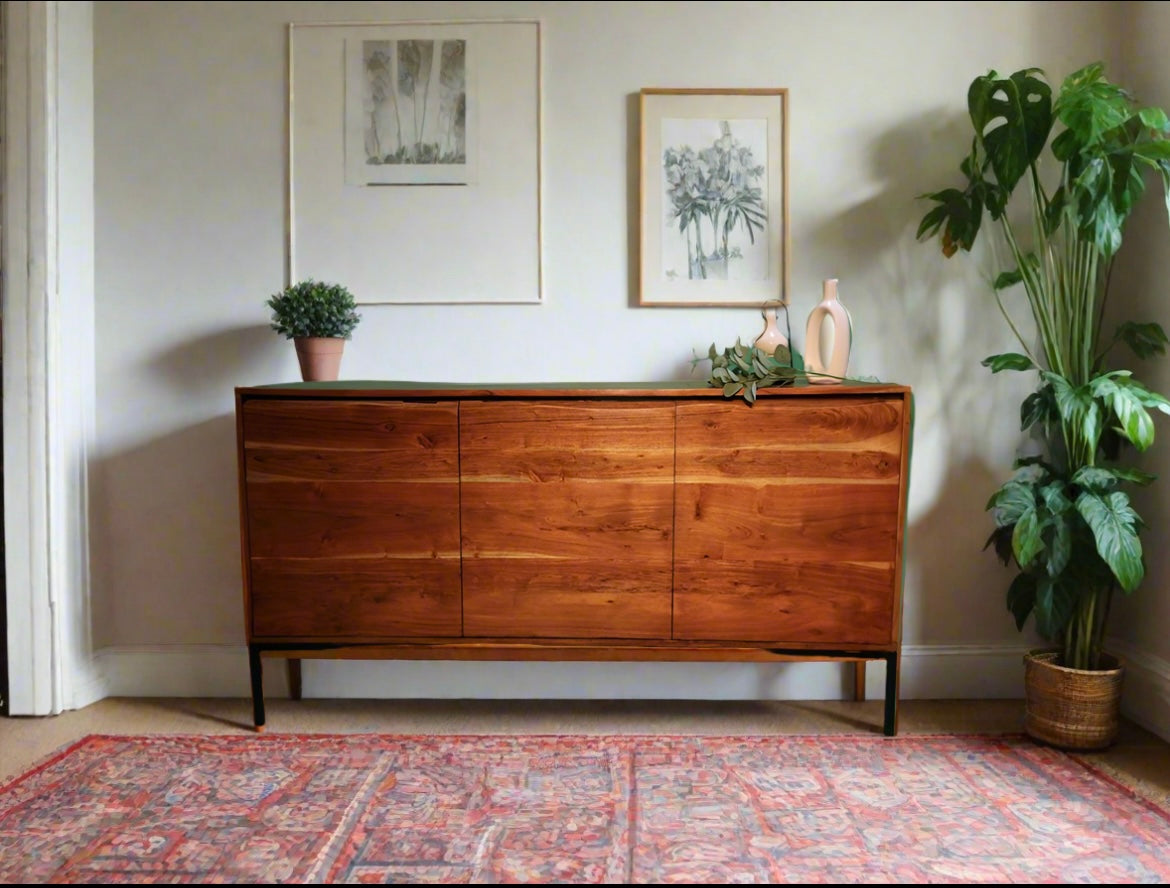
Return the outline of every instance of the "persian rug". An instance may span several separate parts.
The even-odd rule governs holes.
[[[273,735],[261,736],[88,736],[0,789],[0,881],[15,883],[360,883],[604,883],[1108,883],[1170,881],[1170,812],[1137,796],[1078,758],[1016,736],[770,736],[766,737]]]

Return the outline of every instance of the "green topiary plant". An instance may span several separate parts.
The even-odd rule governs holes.
[[[308,338],[334,338],[349,339],[362,317],[357,313],[354,295],[344,286],[307,279],[289,286],[269,298],[265,304],[272,310],[272,329],[289,339]]]

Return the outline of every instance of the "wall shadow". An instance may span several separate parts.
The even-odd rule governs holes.
[[[293,344],[274,332],[267,324],[224,329],[185,340],[177,345],[157,352],[148,362],[149,369],[159,374],[178,393],[215,399],[232,392],[236,385],[252,384],[241,380],[261,379],[268,383],[275,380],[275,368],[286,366],[285,360]]]
[[[630,93],[626,97],[627,236],[628,276],[628,307],[641,308],[639,304],[641,247],[640,228],[640,199],[641,183],[640,152],[641,148],[640,93]]]
[[[95,648],[117,645],[243,642],[241,558],[234,413],[218,416],[92,461],[90,468],[90,546]]]

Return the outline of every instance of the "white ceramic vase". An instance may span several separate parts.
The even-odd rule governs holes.
[[[804,363],[809,383],[814,384],[839,384],[846,376],[852,341],[852,328],[850,314],[838,298],[837,279],[828,279],[823,282],[823,300],[811,311],[806,327]],[[828,356],[822,356],[822,328],[825,322],[832,319],[832,345]]]

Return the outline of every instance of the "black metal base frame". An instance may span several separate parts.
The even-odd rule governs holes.
[[[884,660],[886,664],[883,730],[884,736],[895,736],[897,732],[898,676],[900,660],[899,651],[794,650],[768,648],[768,652],[779,655],[809,658],[810,662],[819,658],[830,659]],[[320,643],[303,644],[273,643],[250,643],[248,647],[254,721],[256,731],[263,731],[265,724],[265,713],[263,691],[263,670],[261,656],[263,652],[332,650],[356,645]]]

